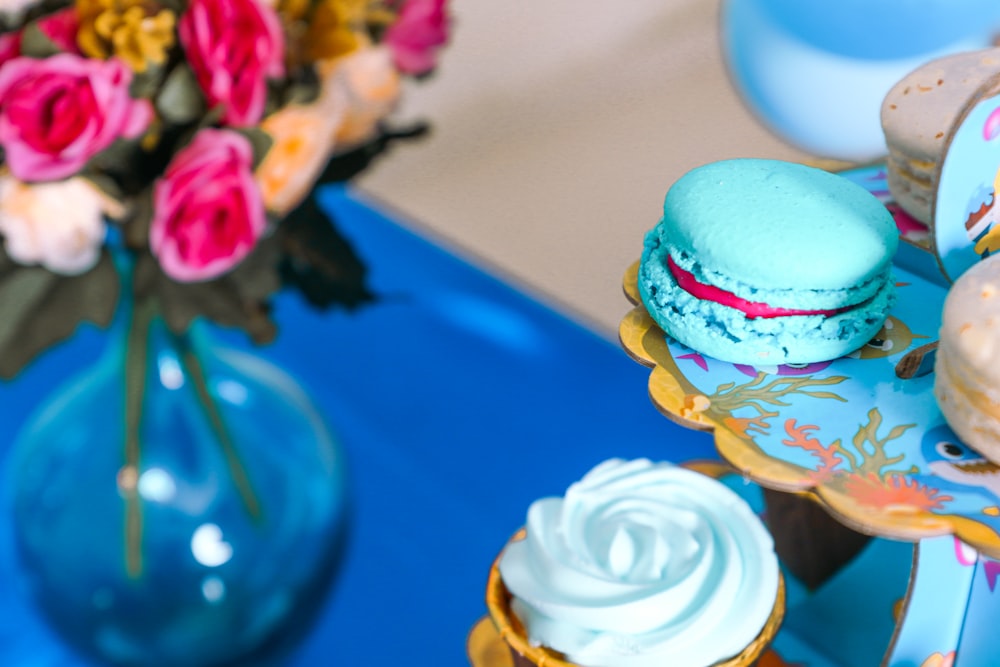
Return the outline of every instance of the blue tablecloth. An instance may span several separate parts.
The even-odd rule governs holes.
[[[488,568],[509,535],[522,524],[528,504],[539,496],[561,494],[569,484],[604,458],[645,456],[676,460],[715,456],[710,436],[677,427],[656,412],[645,395],[648,370],[631,361],[620,348],[457,255],[421,237],[406,220],[353,191],[332,185],[319,191],[320,200],[371,267],[371,285],[381,301],[355,313],[315,312],[293,294],[278,298],[275,315],[282,329],[276,344],[258,350],[302,381],[342,440],[350,462],[352,486],[351,532],[343,565],[316,628],[290,663],[297,666],[354,665],[463,664],[466,632],[484,612],[483,595]],[[25,416],[65,376],[87,365],[103,343],[103,333],[87,328],[68,343],[50,351],[16,381],[0,386],[0,463]],[[82,664],[64,652],[10,595],[9,582],[0,580],[0,665],[7,667],[76,667]]]

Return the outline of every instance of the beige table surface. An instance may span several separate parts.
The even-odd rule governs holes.
[[[398,118],[427,117],[434,125],[432,137],[397,148],[359,180],[360,186],[419,222],[447,245],[494,267],[505,277],[611,338],[628,306],[621,292],[621,274],[640,253],[643,233],[657,222],[666,188],[688,169],[713,160],[743,156],[800,159],[805,157],[770,134],[743,107],[728,81],[717,37],[718,0],[453,0],[454,36],[433,79],[409,88]]]

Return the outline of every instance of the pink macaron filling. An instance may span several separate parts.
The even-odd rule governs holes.
[[[713,302],[742,311],[748,318],[768,318],[805,315],[816,315],[831,316],[848,310],[854,306],[849,306],[833,309],[810,310],[776,307],[760,302],[750,301],[720,288],[700,282],[694,275],[678,266],[669,255],[667,261],[669,270],[680,288],[701,300]]]

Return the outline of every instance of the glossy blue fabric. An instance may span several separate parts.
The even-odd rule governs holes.
[[[346,549],[330,595],[315,627],[286,664],[298,667],[322,665],[465,664],[464,645],[467,631],[485,612],[483,597],[488,567],[510,534],[520,526],[530,501],[540,496],[558,494],[601,460],[614,456],[682,460],[715,456],[710,436],[674,425],[655,411],[646,394],[648,370],[631,361],[615,342],[608,341],[472,263],[407,229],[408,221],[348,190],[333,185],[318,191],[323,209],[330,211],[371,268],[371,284],[381,301],[354,313],[314,311],[293,294],[281,295],[274,313],[282,329],[276,343],[257,351],[300,380],[338,435],[348,460],[351,491]],[[72,340],[47,353],[16,381],[0,385],[0,468],[6,463],[11,442],[27,415],[64,377],[90,364],[106,343],[104,333],[86,327]],[[10,562],[0,561],[0,665],[15,667],[81,667],[84,663],[67,653],[12,591]],[[249,346],[238,333],[221,332],[214,335],[235,346]]]

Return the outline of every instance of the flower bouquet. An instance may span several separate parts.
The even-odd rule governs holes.
[[[353,306],[371,299],[362,262],[309,195],[317,181],[349,179],[394,140],[420,134],[423,124],[392,128],[388,122],[405,78],[430,74],[449,28],[445,0],[0,0],[0,377],[15,377],[36,355],[72,334],[82,321],[114,328],[106,354],[39,406],[6,457],[0,488],[0,589],[19,588],[66,645],[103,664],[246,665],[286,651],[309,628],[336,568],[345,518],[343,458],[318,411],[301,389],[278,369],[248,352],[215,346],[190,325],[198,318],[245,330],[256,343],[275,336],[268,302],[282,286],[297,288],[312,304]],[[0,596],[0,618],[25,620],[12,635],[32,644],[31,614],[11,596]],[[20,664],[17,650],[0,642],[0,664]],[[17,561],[20,572],[3,571]]]
[[[169,328],[180,333],[197,316],[245,329],[256,342],[265,342],[276,333],[268,313],[268,297],[283,285],[298,286],[313,303],[354,305],[367,299],[363,266],[329,221],[316,214],[306,196],[319,179],[348,179],[395,138],[417,134],[421,126],[391,131],[384,122],[400,96],[401,79],[429,74],[449,31],[445,0],[0,0],[0,309],[0,376],[12,377],[35,355],[71,333],[81,321],[109,323],[122,289],[109,249],[122,248],[132,257],[135,297],[154,297]]]

